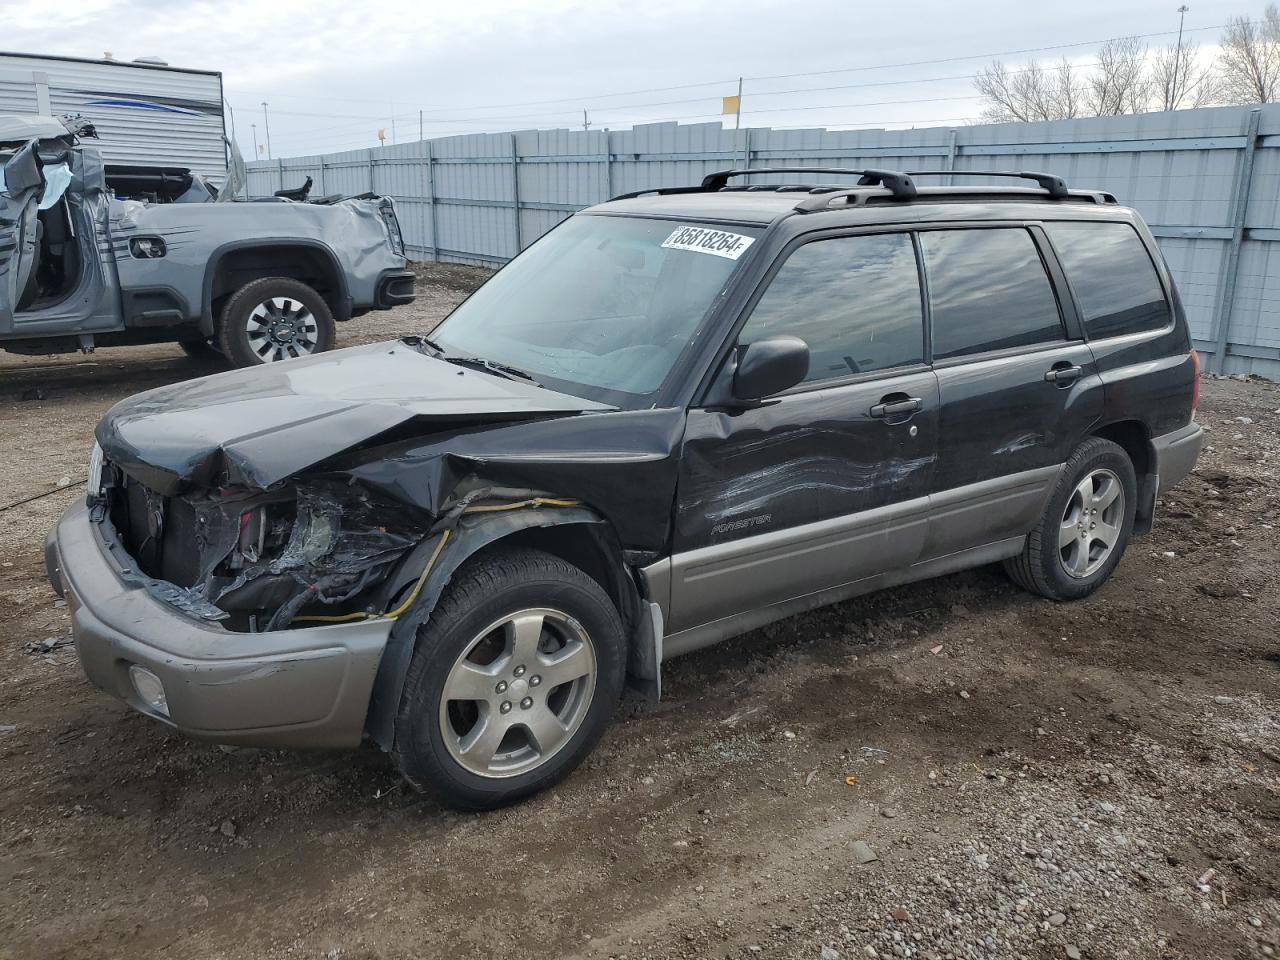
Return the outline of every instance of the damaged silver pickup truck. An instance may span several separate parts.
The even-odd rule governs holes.
[[[49,579],[68,601],[82,667],[94,683],[147,714],[200,738],[239,744],[352,747],[367,737],[391,752],[408,780],[461,807],[493,807],[550,785],[580,762],[602,734],[627,680],[654,697],[664,659],[858,593],[1001,560],[1020,586],[1059,601],[1087,596],[1112,574],[1131,535],[1149,529],[1156,495],[1192,469],[1203,435],[1194,420],[1197,361],[1172,281],[1140,217],[1099,192],[1069,190],[1051,175],[1017,174],[1038,188],[918,188],[906,173],[861,170],[858,186],[732,189],[730,171],[689,187],[618,199],[572,216],[495,275],[428,337],[406,338],[163,387],[120,402],[98,425],[86,500],[69,509],[48,539]],[[753,173],[850,174],[802,169]]]
[[[404,243],[391,198],[331,196],[301,203],[282,195],[249,203],[214,190],[186,170],[107,167],[91,141],[95,135],[88,121],[3,115],[0,124],[0,349],[24,354],[45,354],[114,346],[177,341],[190,355],[216,359],[218,354],[236,366],[254,366],[332,349],[336,322],[413,301],[415,278],[406,261]]]

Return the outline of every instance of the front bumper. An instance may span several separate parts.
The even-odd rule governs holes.
[[[1193,421],[1184,427],[1170,433],[1153,438],[1152,445],[1155,453],[1156,469],[1159,478],[1158,491],[1162,493],[1178,483],[1191,472],[1201,451],[1204,441],[1203,427]]]
[[[361,741],[374,679],[393,622],[387,619],[262,633],[235,633],[188,617],[148,593],[123,551],[113,550],[103,534],[112,535],[110,523],[94,524],[82,500],[68,509],[49,536],[44,549],[51,586],[68,601],[77,652],[86,677],[97,686],[133,707],[194,737],[229,744],[280,747],[354,747]],[[164,685],[169,714],[165,717],[143,702],[134,689],[128,667],[136,664],[154,673]]]

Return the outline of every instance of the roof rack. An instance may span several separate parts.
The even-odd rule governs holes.
[[[737,190],[748,192],[805,192],[813,195],[797,203],[794,209],[799,212],[813,212],[828,208],[833,200],[864,195],[859,187],[875,186],[887,188],[894,201],[909,201],[917,198],[919,193],[913,178],[923,176],[1006,177],[1033,181],[1054,200],[1064,200],[1072,197],[1067,185],[1061,177],[1046,173],[1026,171],[925,170],[908,172],[872,168],[800,167],[769,167],[725,170],[706,175],[700,185],[642,190],[619,195],[611,199],[620,200],[655,194],[661,195],[703,193]],[[783,184],[779,185],[751,184],[729,185],[732,178],[781,174],[830,174],[859,177],[856,188],[849,188],[830,185]],[[1095,202],[1104,202],[1100,194],[1094,194]]]
[[[1017,178],[1035,181],[1040,187],[1046,190],[1052,199],[1065,199],[1070,195],[1067,185],[1061,177],[1047,173],[1028,171],[992,171],[958,170],[927,170],[923,171],[912,171],[908,176],[937,176],[996,177]]]
[[[877,169],[859,169],[828,167],[773,167],[765,168],[732,169],[706,175],[699,186],[644,189],[615,196],[611,200],[624,200],[652,194],[666,195],[713,192],[731,189],[816,192],[818,188],[792,184],[775,186],[759,185],[729,188],[730,178],[762,175],[797,174],[830,174],[859,177],[859,186],[883,186],[889,189],[895,199],[908,200],[917,196],[917,191],[909,175],[898,171]],[[826,185],[819,189],[829,194],[844,188]]]

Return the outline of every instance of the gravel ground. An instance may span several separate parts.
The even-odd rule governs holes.
[[[997,569],[983,569],[878,594],[785,621],[667,665],[662,704],[624,703],[614,728],[584,767],[552,793],[490,815],[446,812],[403,790],[390,763],[374,748],[343,755],[224,749],[187,741],[92,690],[66,644],[67,616],[44,583],[39,543],[81,476],[94,422],[115,401],[137,390],[206,372],[167,345],[46,359],[0,356],[0,506],[40,492],[55,493],[0,513],[0,958],[405,958],[416,957],[747,958],[1246,958],[1280,955],[1280,477],[1280,387],[1263,381],[1205,380],[1200,418],[1212,431],[1198,471],[1161,500],[1155,533],[1134,542],[1112,582],[1086,601],[1060,606],[1018,592]],[[484,274],[476,269],[430,268],[414,306],[340,327],[342,346],[428,329]]]

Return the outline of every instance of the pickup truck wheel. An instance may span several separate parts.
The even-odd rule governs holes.
[[[303,283],[289,278],[263,278],[246,284],[233,294],[224,306],[219,325],[219,342],[223,352],[238,368],[310,355],[332,349],[335,341],[335,323],[331,310],[317,291]]]
[[[625,670],[625,637],[619,613],[600,585],[583,571],[552,555],[529,549],[514,549],[480,556],[460,570],[419,633],[396,723],[395,752],[400,769],[408,782],[455,808],[477,810],[499,807],[551,786],[572,771],[599,740],[621,695]]]
[[[1079,446],[1064,468],[1039,525],[1029,536],[1021,554],[1004,562],[1010,577],[1025,589],[1053,600],[1073,600],[1089,595],[1105,582],[1120,562],[1132,533],[1137,496],[1135,470],[1126,452],[1119,445],[1101,438],[1091,438]]]

